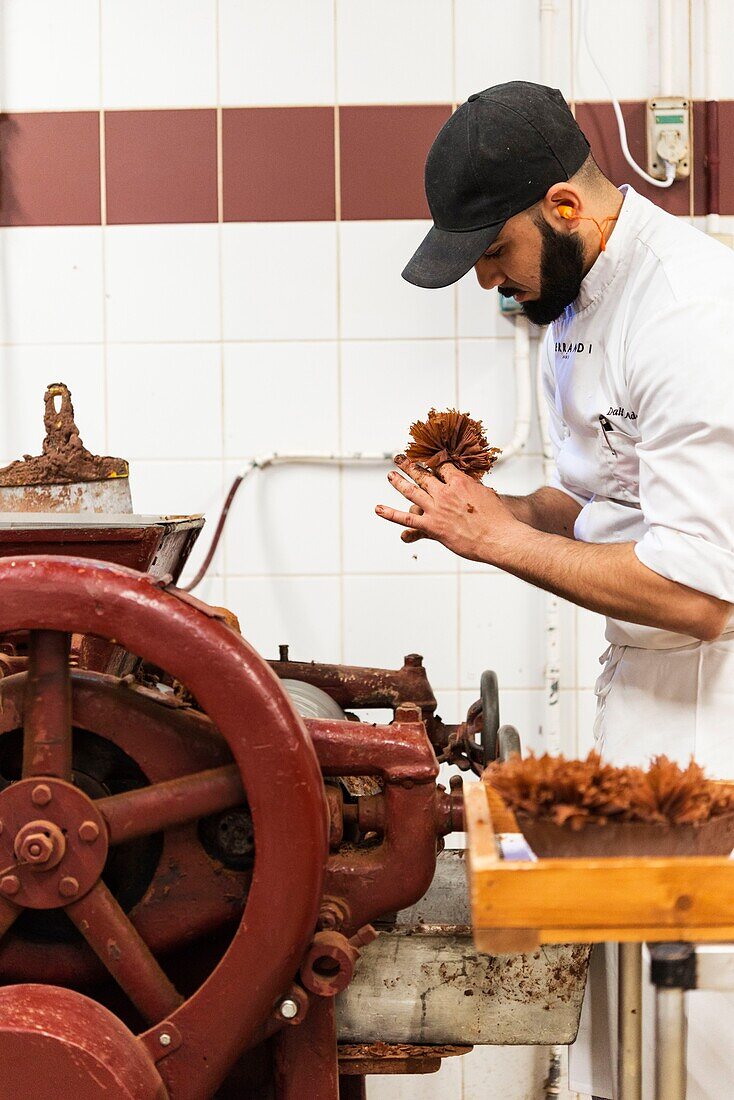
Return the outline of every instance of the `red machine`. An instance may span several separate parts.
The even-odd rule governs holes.
[[[467,1031],[482,1041],[504,1041],[496,1022],[461,1016],[474,992],[454,986],[440,1011],[449,1031],[414,1023],[409,998],[397,995],[405,1014],[399,1041],[358,1043],[361,994],[346,1003],[344,1031],[353,1042],[338,1049],[334,999],[350,985],[361,950],[377,936],[372,922],[389,923],[423,897],[432,882],[443,835],[464,824],[460,778],[446,792],[436,781],[440,760],[478,771],[486,759],[518,746],[510,726],[499,731],[496,679],[485,673],[481,698],[461,726],[443,726],[420,656],[410,654],[399,671],[292,662],[283,646],[279,661],[266,662],[242,639],[232,614],[206,605],[174,586],[203,522],[200,517],[175,518],[104,514],[105,501],[128,507],[127,462],[94,456],[82,446],[67,387],[56,383],[46,391],[44,454],[11,464],[0,476],[0,618],[0,1100],[208,1100],[213,1097],[273,1100],[359,1100],[368,1071],[434,1071],[443,1056],[464,1052]],[[453,947],[472,958],[461,900],[451,927],[433,923],[444,937],[406,970],[424,974],[423,999],[445,985],[439,959]],[[360,723],[353,710],[386,707],[390,724]],[[520,1041],[552,1041],[530,1016]],[[445,895],[456,899],[464,868],[455,865]],[[533,979],[545,998],[549,979],[544,971]],[[78,514],[49,514],[50,507],[83,508]],[[496,965],[471,959],[477,974]],[[529,963],[522,984],[525,1002],[532,969]],[[391,947],[376,967],[390,965]],[[305,709],[291,699],[306,692]]]
[[[48,528],[2,531],[6,552],[20,539],[25,553],[0,559],[0,1097],[40,1100],[45,1097],[203,1100],[215,1096],[334,1099],[340,1094],[333,997],[349,984],[361,947],[376,936],[370,924],[415,902],[431,884],[440,837],[462,824],[461,792],[436,786],[439,765],[424,720],[437,740],[458,731],[447,730],[434,718],[436,705],[419,658],[409,657],[402,671],[332,669],[273,662],[279,674],[314,682],[344,706],[391,705],[395,720],[385,727],[350,721],[300,719],[274,671],[226,620],[227,615],[174,588],[170,578],[63,553],[71,537],[67,517],[58,517],[63,537],[53,537]],[[105,547],[129,548],[134,528],[95,528],[87,553]],[[372,793],[357,798],[337,777],[372,777]],[[343,1078],[342,1096],[360,1096],[360,1076]],[[33,554],[39,531],[48,554]]]

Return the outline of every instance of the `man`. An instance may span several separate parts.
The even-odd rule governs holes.
[[[515,297],[532,323],[546,324],[544,385],[556,462],[554,483],[524,497],[501,496],[448,466],[437,479],[399,455],[389,481],[411,505],[409,511],[378,505],[377,514],[404,527],[404,542],[431,537],[462,557],[485,562],[607,617],[607,650],[597,688],[596,744],[610,762],[643,764],[663,751],[684,764],[692,755],[715,776],[734,777],[734,738],[730,731],[734,693],[734,363],[729,321],[734,295],[734,255],[626,187],[618,189],[602,174],[559,91],[515,81],[471,96],[444,125],[427,156],[426,190],[434,224],[402,275],[423,288],[448,286],[473,268],[482,287]],[[695,994],[690,1021],[688,1100],[734,1095],[734,1071],[728,1066],[731,1026],[722,1027],[722,995]],[[613,1056],[604,997],[587,996],[575,1059],[574,1088],[611,1098]]]

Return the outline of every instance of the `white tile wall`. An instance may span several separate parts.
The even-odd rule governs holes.
[[[340,622],[341,604],[339,579],[335,577],[292,578],[288,577],[231,577],[226,579],[225,602],[239,617],[243,634],[253,647],[266,658],[278,657],[278,644],[285,643],[290,645],[291,660],[335,661],[341,659],[341,639]]]
[[[200,459],[222,457],[221,405],[221,349],[216,343],[205,344],[112,344],[107,350],[109,446],[115,451],[135,458],[160,459]]]
[[[346,339],[411,337],[417,338],[454,336],[455,327],[455,288],[426,290],[415,287],[401,278],[401,272],[430,227],[431,223],[417,220],[384,222],[364,221],[342,222],[339,227],[340,248],[341,335]]]
[[[343,443],[346,450],[390,451],[394,454],[409,443],[408,427],[415,419],[425,419],[431,407],[441,408],[452,407],[456,402],[456,353],[454,340],[432,340],[374,341],[345,341],[341,350],[342,370],[342,409]]]
[[[271,0],[267,3],[219,0],[220,44],[220,86],[222,103],[227,106],[268,105],[333,104],[335,95],[334,72],[334,0],[310,0],[306,4],[287,0]]]
[[[226,531],[227,570],[231,575],[306,574],[338,574],[340,565],[339,471],[332,467],[302,466],[273,468],[263,473],[255,470],[241,487],[233,505]],[[228,462],[226,469],[228,483],[242,467]]]
[[[227,340],[312,339],[334,339],[337,334],[337,223],[279,223],[226,224],[221,227],[222,245],[223,315],[224,335]]]
[[[368,5],[361,0],[341,0],[337,5],[337,90],[340,103],[385,103],[424,102],[431,103],[452,102],[454,98],[452,53],[450,47],[452,36],[452,0],[402,0],[398,5],[392,0],[372,0]],[[379,69],[380,80],[374,79]],[[410,50],[404,47],[409,40]]]
[[[461,575],[460,628],[460,682],[462,687],[473,688],[479,683],[481,672],[486,668],[495,668],[502,688],[540,688],[543,684],[544,655],[543,636],[540,626],[543,620],[543,596],[539,590],[512,576],[495,570]]]
[[[216,0],[158,0],[152,4],[145,0],[101,0],[102,81],[103,105],[108,109],[162,107],[188,107],[214,104],[217,96]]]
[[[457,668],[458,596],[456,575],[437,575],[428,576],[386,576],[376,582],[373,576],[348,576],[344,578],[344,651],[346,663],[399,668],[405,653],[422,652],[431,682],[438,689],[450,689],[457,685]]]
[[[458,398],[461,408],[482,421],[490,445],[501,447],[512,440],[515,412],[514,340],[496,339],[477,340],[463,339],[458,342],[459,371]],[[539,455],[542,451],[536,417],[534,416],[525,453]],[[534,345],[531,345],[531,366],[535,367]],[[491,306],[499,308],[495,300]]]
[[[0,341],[7,343],[83,343],[102,341],[103,334],[102,230],[98,227],[25,227],[0,229]]]
[[[589,45],[609,85],[618,99],[647,98],[660,90],[660,62],[657,0],[618,0],[613,6],[601,0],[583,0],[589,5],[588,26]],[[575,0],[575,51],[576,63],[575,98],[586,100],[606,100],[611,97],[591,59],[582,31],[582,13],[580,0]],[[679,61],[674,70],[674,80],[680,81],[680,92],[687,94],[689,85],[684,44],[680,35],[686,33],[687,15],[684,4],[678,3],[673,32],[678,36],[678,46],[675,56]]]
[[[730,64],[728,46],[734,35],[734,7],[729,0],[707,0],[707,4],[699,3],[692,5],[693,25],[692,33],[693,71],[694,78],[692,94],[697,98],[734,98],[734,67]],[[709,32],[710,40],[714,47],[708,55],[706,51],[706,15],[710,21]],[[720,44],[725,44],[723,49],[716,48]]]
[[[67,0],[62,4],[54,0],[2,0],[0,7],[0,38],[2,42],[2,65],[0,69],[0,105],[3,111],[46,110],[96,110],[100,102],[99,0]]]
[[[134,226],[109,226],[105,231],[105,260],[107,337],[111,342],[124,341],[140,342],[217,340],[221,337],[219,255],[219,227],[215,225],[156,225]]]
[[[456,22],[456,98],[460,103],[471,94],[493,85],[514,80],[540,81],[540,26],[537,0],[515,0],[511,5],[483,0],[455,0]],[[567,92],[570,84],[569,0],[556,0],[554,21],[553,82]]]
[[[224,349],[224,446],[228,457],[264,457],[273,453],[338,452],[340,431],[338,350],[336,342],[262,342],[226,343]]]

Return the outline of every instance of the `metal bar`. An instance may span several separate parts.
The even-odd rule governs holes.
[[[172,984],[128,918],[101,879],[87,895],[67,907],[65,911],[118,984],[145,1019],[151,1023],[158,1023],[180,1006],[184,1000]]]
[[[339,1080],[337,1046],[334,1007],[334,998],[314,998],[305,1019],[299,1026],[285,1026],[275,1039],[275,1100],[301,1100],[305,1097],[316,1097],[320,1100],[339,1100]]]
[[[116,845],[209,815],[243,803],[245,796],[238,767],[234,764],[200,772],[98,800],[95,804],[107,821],[109,830],[109,844]]]
[[[676,988],[663,988],[657,987],[656,995],[656,1100],[686,1100],[686,1054],[687,1026],[685,996],[685,990]]]
[[[641,1100],[642,1090],[642,945],[638,943],[619,943],[618,948],[619,984],[618,1007],[618,1040],[617,1055],[619,1100]]]
[[[70,781],[72,768],[71,703],[71,685],[68,661],[70,641],[70,634],[49,630],[32,630],[29,639],[29,661],[24,700],[24,716],[23,776],[52,776]]]

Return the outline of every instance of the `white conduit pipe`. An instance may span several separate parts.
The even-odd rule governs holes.
[[[509,444],[502,448],[502,454],[498,456],[497,463],[503,462],[523,452],[528,443],[532,417],[532,377],[530,357],[530,344],[529,321],[523,316],[519,314],[514,317],[514,366],[516,411],[513,435]]]
[[[560,599],[549,591],[545,596],[545,664],[544,673],[545,705],[542,731],[545,751],[551,754],[559,754],[562,749],[560,710]],[[543,362],[545,347],[542,337],[538,344],[536,376],[536,401],[542,446],[544,483],[549,485],[555,466],[550,438],[548,409],[543,388]]]
[[[658,12],[659,32],[659,94],[663,96],[670,96],[674,94],[673,81],[673,13],[671,0],[659,0]]]

